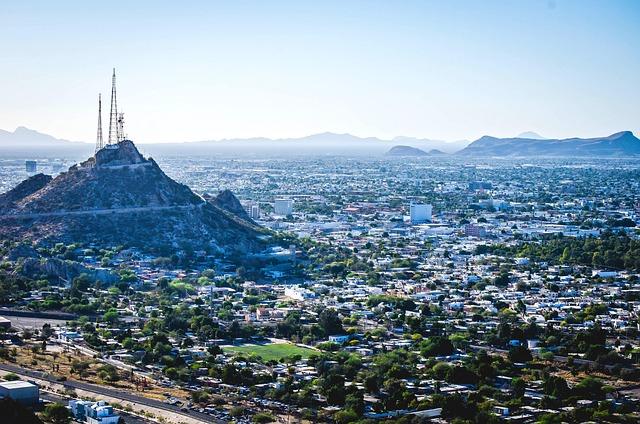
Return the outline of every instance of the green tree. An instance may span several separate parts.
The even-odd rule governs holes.
[[[514,398],[519,399],[523,397],[524,397],[526,387],[526,383],[523,379],[519,378],[513,378],[511,382],[511,390],[513,394]]]
[[[335,422],[338,424],[346,424],[354,422],[359,419],[359,415],[354,411],[350,409],[345,409],[337,412],[334,416]]]
[[[103,320],[108,323],[113,324],[117,323],[119,319],[119,316],[117,310],[113,309],[108,310],[103,316]]]
[[[47,405],[44,410],[43,415],[47,421],[49,421],[54,424],[66,424],[71,422],[71,417],[69,411],[63,404],[56,402]]]
[[[335,309],[327,308],[322,311],[319,316],[318,321],[319,326],[321,327],[325,335],[344,334],[344,329],[341,321],[336,310]]]
[[[520,345],[518,346],[514,346],[510,348],[508,355],[510,361],[516,363],[525,363],[531,361],[533,358],[529,349],[524,346]]]

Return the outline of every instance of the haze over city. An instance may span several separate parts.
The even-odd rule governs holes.
[[[118,2],[4,2],[0,8],[2,18],[3,60],[0,114],[0,129],[11,130],[22,125],[64,139],[92,142],[95,131],[95,104],[98,92],[109,96],[108,74],[112,67],[118,68],[121,106],[128,116],[128,133],[139,142],[171,142],[252,137],[298,137],[327,131],[385,138],[408,136],[444,140],[473,140],[487,134],[506,138],[531,130],[551,138],[604,136],[623,130],[640,131],[637,112],[640,108],[639,4],[634,1],[549,1],[382,2],[378,1],[330,2]]]

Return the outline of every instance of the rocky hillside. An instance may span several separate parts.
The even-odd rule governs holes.
[[[229,253],[233,251],[245,252],[259,249],[261,229],[251,222],[233,216],[233,212],[207,202],[184,185],[176,182],[167,176],[153,160],[144,158],[131,141],[123,141],[115,147],[105,148],[86,161],[51,179],[34,176],[0,198],[0,237],[22,238],[27,237],[40,242],[77,242],[114,245],[127,244],[149,249],[184,248],[203,249]]]
[[[233,193],[229,190],[225,189],[216,196],[211,202],[215,205],[229,212],[246,221],[253,223],[253,220],[249,216],[239,201]]]
[[[48,184],[52,180],[51,176],[40,173],[33,176],[25,180],[9,191],[0,195],[0,214],[4,208],[5,211],[15,207],[15,204],[28,196],[38,191]]]

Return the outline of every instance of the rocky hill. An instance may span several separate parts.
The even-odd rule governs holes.
[[[51,176],[40,173],[33,176],[25,180],[9,191],[0,195],[0,213],[2,212],[2,208],[9,209],[15,206],[15,203],[40,190],[52,180]]]
[[[386,154],[388,156],[428,156],[427,152],[418,148],[413,147],[409,146],[399,145],[391,148]]]
[[[253,220],[249,216],[239,201],[233,193],[229,190],[225,189],[216,196],[212,201],[213,204],[229,212],[246,221],[253,223]]]
[[[498,138],[485,136],[473,142],[468,146],[457,153],[458,155],[471,156],[515,156],[526,157],[530,156],[563,157],[624,157],[640,155],[640,140],[629,131],[624,131],[605,137],[584,139],[580,138],[558,139],[523,138]]]
[[[235,216],[233,212],[207,202],[184,185],[169,178],[152,159],[146,159],[137,150],[133,142],[127,140],[103,149],[94,156],[52,179],[36,175],[0,197],[0,238],[29,238],[41,243],[66,242],[93,243],[99,245],[131,245],[152,250],[165,250],[169,248],[202,249],[228,253],[253,251],[261,247],[261,229],[253,223]]]
[[[410,146],[398,145],[391,148],[386,154],[386,156],[399,157],[403,157],[412,156],[416,157],[425,156],[444,156],[448,154],[436,149],[432,149],[428,151],[425,151],[421,149]]]

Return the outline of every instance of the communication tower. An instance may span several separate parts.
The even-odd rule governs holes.
[[[120,140],[118,131],[119,127],[118,122],[117,101],[116,96],[116,79],[115,68],[113,68],[112,83],[111,101],[110,118],[109,126],[108,145],[117,144]]]
[[[96,152],[104,147],[103,135],[102,130],[101,107],[101,94],[99,94],[99,98],[98,125],[97,129],[96,148]]]

